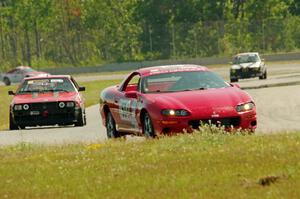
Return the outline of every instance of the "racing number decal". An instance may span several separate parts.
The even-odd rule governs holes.
[[[130,122],[133,126],[137,127],[138,125],[137,120],[135,114],[137,107],[137,101],[135,100],[121,99],[119,102],[119,111],[120,117],[122,120]]]
[[[119,108],[120,106],[119,110],[120,118],[123,120],[128,121],[129,119],[129,115],[128,115],[130,111],[130,101],[128,100],[121,99],[119,102]]]

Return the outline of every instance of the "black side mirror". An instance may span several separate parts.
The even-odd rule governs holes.
[[[80,92],[81,91],[85,91],[86,90],[85,87],[79,87],[78,91]]]
[[[12,91],[8,91],[8,95],[14,95],[16,94]]]

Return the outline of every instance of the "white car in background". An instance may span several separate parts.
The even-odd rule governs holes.
[[[28,66],[19,66],[11,70],[6,73],[2,74],[1,78],[5,85],[9,85],[12,83],[18,83],[22,81],[25,77],[43,76],[49,75],[49,73],[38,71],[35,70]]]
[[[259,77],[259,79],[266,79],[267,77],[267,69],[264,60],[260,58],[259,53],[255,52],[249,52],[247,53],[242,53],[238,54],[233,57],[232,65],[230,71],[230,81],[232,82],[236,82],[240,79]]]

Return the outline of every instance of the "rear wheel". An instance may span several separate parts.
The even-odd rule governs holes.
[[[116,138],[120,137],[120,133],[116,130],[116,126],[114,118],[113,118],[111,113],[109,112],[108,111],[106,118],[106,126],[107,136],[109,139],[112,138]]]
[[[9,129],[12,130],[18,130],[18,126],[13,120],[11,113],[10,112],[9,123]]]
[[[144,114],[143,123],[143,131],[144,135],[148,138],[154,138],[155,136],[155,134],[152,122],[149,114],[147,112]]]
[[[10,81],[9,78],[5,77],[3,80],[4,84],[8,86],[12,83]]]

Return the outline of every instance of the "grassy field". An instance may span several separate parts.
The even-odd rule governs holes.
[[[112,141],[100,144],[60,146],[47,147],[27,145],[23,144],[18,146],[0,149],[0,198],[7,198],[139,198],[273,198],[300,198],[300,141],[300,135],[296,133],[269,135],[234,135],[199,133],[174,136],[151,140],[142,140],[131,142],[122,140]]]
[[[119,84],[121,80],[105,80],[101,81],[95,81],[79,83],[81,86],[85,86],[87,91],[83,92],[86,100],[86,107],[96,104],[99,102],[99,97],[101,90],[111,85]],[[7,94],[9,89],[10,90],[14,90],[15,91],[17,86],[15,85],[13,86],[0,86],[0,109],[2,117],[0,117],[0,130],[8,129],[9,123],[9,105],[12,99],[12,97]]]

